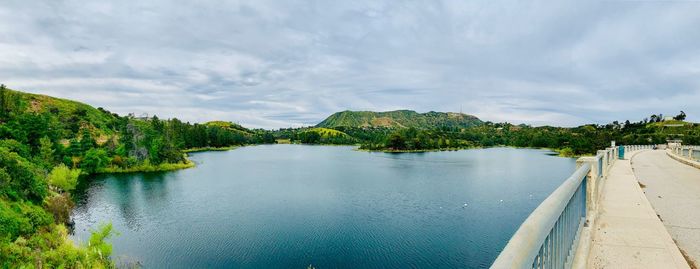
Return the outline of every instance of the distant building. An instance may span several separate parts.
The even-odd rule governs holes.
[[[143,113],[139,116],[134,118],[141,120],[148,120],[149,118],[149,117],[148,113]]]
[[[674,120],[674,117],[670,116],[665,116],[663,119],[663,121],[670,121]]]

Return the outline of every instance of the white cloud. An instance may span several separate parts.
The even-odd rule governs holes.
[[[595,1],[561,2],[531,1],[324,1],[205,1],[174,3],[167,1],[130,2],[126,1],[30,1],[8,0],[0,8],[0,82],[17,89],[75,99],[120,113],[143,112],[192,121],[229,120],[249,126],[269,128],[315,124],[331,113],[344,109],[365,110],[413,109],[419,111],[464,111],[492,121],[569,126],[592,122],[600,123],[628,119],[636,120],[652,113],[672,114],[684,109],[692,120],[700,120],[698,69],[700,6],[690,2]]]

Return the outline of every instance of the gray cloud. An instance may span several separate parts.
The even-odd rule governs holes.
[[[490,121],[569,126],[592,122],[599,123],[628,119],[637,120],[651,113],[675,114],[680,110],[687,111],[690,120],[700,120],[700,46],[700,2],[688,1],[454,1],[197,1],[26,1],[6,0],[0,7],[0,81],[16,89],[76,99],[120,113],[144,112],[191,121],[229,120],[253,127],[271,128],[315,124],[331,113],[342,110],[372,110],[413,109],[419,111],[464,111]]]

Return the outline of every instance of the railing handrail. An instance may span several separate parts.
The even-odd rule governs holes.
[[[654,148],[654,145],[621,145],[609,147],[598,151],[595,157],[582,157],[577,160],[579,168],[536,208],[520,226],[490,268],[570,268],[575,262],[580,268],[581,262],[585,263],[585,258],[577,255],[587,255],[587,251],[590,245],[590,233],[584,231],[588,225],[594,225],[598,209],[598,201],[603,183],[617,159],[622,159],[624,153]],[[579,200],[582,194],[583,200]]]
[[[587,176],[591,169],[590,163],[584,163],[531,213],[511,238],[503,250],[493,264],[491,268],[532,268],[533,261],[538,254],[540,248],[569,202]]]

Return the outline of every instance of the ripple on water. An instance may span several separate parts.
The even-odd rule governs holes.
[[[544,151],[503,148],[417,154],[391,154],[358,152],[346,147],[316,147],[292,145],[246,147],[226,152],[194,153],[191,157],[199,164],[196,168],[168,173],[99,176],[79,189],[77,207],[73,214],[76,224],[75,240],[84,241],[90,236],[87,231],[102,222],[111,221],[120,235],[114,238],[114,255],[137,258],[147,268],[304,268],[311,263],[318,268],[486,268],[532,209],[573,172],[576,163],[570,159],[547,156]]]

